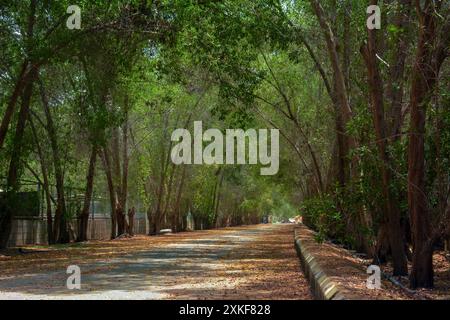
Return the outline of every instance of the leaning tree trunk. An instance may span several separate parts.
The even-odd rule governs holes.
[[[15,135],[13,139],[13,150],[9,165],[7,181],[6,197],[4,212],[0,214],[0,249],[6,248],[8,243],[12,225],[12,218],[18,200],[17,195],[20,185],[19,186],[20,161],[23,145],[23,137],[28,116],[33,89],[33,85],[37,74],[37,70],[33,68],[30,79],[25,88],[22,97],[22,102],[18,117]]]
[[[47,236],[48,244],[55,244],[53,229],[52,204],[51,194],[48,176],[48,169],[47,162],[44,156],[38,137],[35,127],[31,118],[29,120],[33,135],[34,141],[36,145],[39,158],[40,162],[43,179],[43,188],[45,193],[46,205],[47,230]]]
[[[13,148],[6,184],[6,202],[4,208],[0,208],[4,212],[0,212],[0,248],[6,248],[9,240],[12,224],[12,219],[15,203],[17,200],[17,192],[19,188],[19,181],[18,176],[20,172],[19,168],[20,162],[23,139],[27,118],[29,113],[30,103],[33,91],[33,85],[38,72],[39,66],[25,60],[22,66],[20,74],[8,104],[0,126],[0,149],[2,148],[8,129],[11,120],[14,113],[16,102],[22,93],[22,102],[18,117],[15,135],[13,139]],[[37,2],[36,0],[30,1],[30,13],[28,17],[28,24],[26,32],[27,42],[26,51],[27,55],[33,51],[33,35]]]
[[[21,70],[12,94],[8,101],[8,104],[4,113],[0,127],[0,149],[2,148],[12,118],[14,114],[17,101],[19,97],[22,92],[24,87],[28,81],[29,75],[29,64],[28,60],[23,62]]]
[[[17,80],[12,94],[8,101],[7,107],[0,126],[0,149],[2,148],[8,129],[10,123],[15,112],[15,108],[17,101],[25,87],[30,83],[33,83],[37,74],[40,64],[30,61],[28,57],[32,55],[34,42],[33,40],[35,23],[36,23],[36,16],[37,0],[31,0],[29,3],[29,11],[27,27],[25,31],[26,40],[25,53],[27,57],[24,60],[19,76]]]
[[[88,240],[87,236],[90,206],[92,198],[95,169],[97,154],[97,145],[94,143],[92,147],[86,179],[86,187],[83,207],[79,219],[78,233],[77,242],[82,242]]]

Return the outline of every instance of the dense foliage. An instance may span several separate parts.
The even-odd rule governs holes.
[[[133,231],[132,221],[135,214],[146,214],[152,235],[165,228],[181,231],[186,228],[188,215],[193,217],[196,229],[273,221],[283,221],[301,214],[306,224],[318,231],[317,240],[331,238],[366,254],[378,263],[392,261],[396,275],[408,274],[407,259],[412,260],[411,287],[429,287],[433,285],[432,255],[434,248],[448,242],[450,215],[450,68],[448,62],[450,35],[450,2],[437,0],[361,1],[273,0],[193,1],[183,0],[77,1],[81,11],[81,29],[66,28],[68,1],[2,1],[0,5],[0,108],[2,116],[0,131],[0,169],[2,173],[0,224],[0,247],[6,247],[15,209],[20,201],[19,194],[38,185],[42,188],[49,243],[84,241],[94,195],[108,200],[112,221],[111,238]],[[275,128],[280,130],[280,170],[276,176],[260,176],[259,166],[239,165],[176,165],[169,160],[172,148],[171,133],[178,128],[193,129],[193,121],[202,121],[205,128]],[[381,30],[368,30],[366,9],[369,4],[381,6]]]

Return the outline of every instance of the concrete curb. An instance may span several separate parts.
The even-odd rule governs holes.
[[[301,228],[296,228],[294,232],[294,237],[295,247],[306,277],[310,284],[312,292],[316,299],[321,300],[354,300],[354,297],[347,296],[339,286],[325,273],[317,260],[308,250],[298,235]],[[302,228],[306,228],[303,224]]]

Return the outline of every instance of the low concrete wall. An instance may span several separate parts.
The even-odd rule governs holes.
[[[294,232],[295,246],[303,268],[303,270],[310,284],[313,293],[316,299],[323,300],[358,300],[362,298],[348,293],[336,283],[324,272],[324,268],[309,250],[310,247],[314,245],[320,246],[320,244],[316,243],[314,239],[314,233],[305,226],[301,224]],[[308,241],[305,241],[305,237],[299,237],[302,232],[307,233]]]

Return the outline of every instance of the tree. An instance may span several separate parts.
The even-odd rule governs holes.
[[[433,286],[433,264],[432,260],[434,239],[433,237],[429,204],[427,197],[425,179],[425,146],[426,110],[436,84],[442,64],[449,54],[448,48],[450,43],[450,23],[447,19],[441,30],[438,26],[439,12],[442,7],[446,8],[441,2],[425,1],[423,9],[420,4],[416,4],[416,9],[419,20],[419,37],[412,77],[410,96],[410,127],[408,149],[408,203],[411,219],[411,227],[414,250],[412,271],[410,277],[410,284],[412,288]]]

